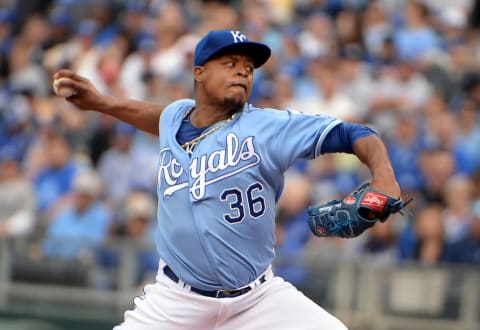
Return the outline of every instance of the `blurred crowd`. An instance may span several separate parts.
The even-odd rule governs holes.
[[[259,106],[328,114],[346,121],[364,123],[374,128],[386,142],[397,177],[404,193],[414,197],[410,214],[399,215],[353,240],[312,238],[305,220],[307,205],[342,197],[370,177],[365,167],[350,155],[328,154],[314,161],[297,163],[287,172],[285,189],[278,206],[277,227],[278,273],[298,285],[307,276],[299,257],[307,249],[314,252],[331,251],[335,259],[354,260],[369,256],[384,264],[414,261],[431,265],[446,263],[480,265],[480,0],[422,0],[246,0],[242,1],[158,0],[38,0],[34,1],[0,0],[0,239],[11,237],[36,237],[25,251],[28,262],[46,265],[46,260],[64,260],[94,264],[107,272],[118,267],[119,254],[107,244],[121,238],[138,245],[139,279],[157,266],[153,240],[156,214],[157,139],[110,117],[76,109],[63,99],[53,95],[50,78],[57,69],[70,68],[91,80],[101,92],[123,98],[148,100],[164,104],[176,99],[192,96],[193,82],[191,74],[193,49],[197,40],[210,29],[240,29],[251,39],[264,42],[272,48],[272,57],[255,75],[251,103]],[[98,276],[95,285],[105,287],[113,285],[107,276]]]

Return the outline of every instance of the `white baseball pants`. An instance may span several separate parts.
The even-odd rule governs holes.
[[[191,291],[188,285],[181,283],[176,283],[164,275],[161,266],[154,284],[145,285],[143,296],[134,298],[135,309],[125,312],[123,323],[117,326],[112,330],[239,330],[300,330],[307,329],[330,330],[349,330],[343,323],[320,307],[289,283],[274,275],[270,268],[265,274],[267,280],[261,284],[257,282],[252,283],[253,289],[243,295],[232,298],[216,298],[206,297]]]

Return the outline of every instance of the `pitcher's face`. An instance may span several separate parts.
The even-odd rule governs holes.
[[[197,82],[200,86],[199,90],[210,98],[229,105],[236,105],[242,107],[247,101],[251,92],[253,80],[254,66],[254,62],[249,56],[238,54],[227,54],[208,61],[201,68],[196,75]]]

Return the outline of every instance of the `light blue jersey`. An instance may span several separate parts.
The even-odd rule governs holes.
[[[241,287],[253,281],[265,271],[274,258],[274,233],[275,205],[283,189],[283,174],[298,158],[311,159],[319,155],[327,133],[341,121],[331,117],[270,109],[259,109],[247,104],[241,113],[218,130],[198,142],[191,156],[186,153],[175,138],[187,110],[194,106],[194,100],[185,99],[172,103],[164,109],[160,121],[160,160],[158,178],[158,226],[156,238],[159,255],[181,279],[191,286],[205,290],[229,289]]]

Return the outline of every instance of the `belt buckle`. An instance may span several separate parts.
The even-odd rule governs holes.
[[[225,290],[226,289],[218,290],[217,289],[215,297],[218,298],[224,298],[231,297],[231,298],[239,296],[244,294],[252,290],[252,286],[247,286],[239,289]],[[263,284],[266,280],[266,276],[262,275],[259,280],[259,284]]]
[[[224,290],[217,290],[216,294],[216,298],[224,298],[231,297],[231,298],[239,296],[247,292],[251,288],[245,288],[243,289]]]

